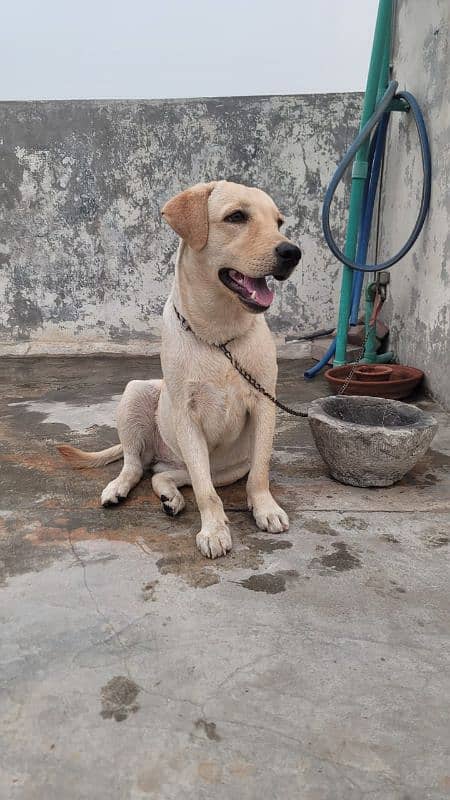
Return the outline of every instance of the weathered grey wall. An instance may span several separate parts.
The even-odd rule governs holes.
[[[161,311],[172,280],[176,237],[160,219],[159,210],[166,199],[186,186],[202,180],[229,178],[268,190],[287,214],[287,231],[302,245],[303,259],[294,279],[279,287],[269,323],[279,335],[297,335],[334,325],[340,271],[323,242],[320,220],[321,202],[329,179],[357,127],[361,97],[357,94],[337,95],[237,98],[177,101],[78,101],[0,104],[2,151],[0,258],[0,352],[80,352],[113,350],[148,351],[158,345]],[[343,219],[343,192],[336,203],[336,220]]]
[[[413,250],[391,273],[391,299],[389,305],[392,343],[400,361],[423,369],[426,373],[429,389],[446,407],[450,408],[450,214],[449,174],[450,156],[450,63],[449,40],[450,5],[448,0],[401,0],[398,4],[394,48],[394,75],[401,87],[410,90],[417,98],[424,113],[431,142],[433,166],[432,196],[430,214],[424,230]],[[420,201],[421,183],[421,160],[413,123],[407,115],[393,115],[383,189],[381,255],[393,253],[406,238],[412,228]]]

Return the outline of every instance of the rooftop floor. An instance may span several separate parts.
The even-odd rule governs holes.
[[[313,445],[307,422],[279,414],[272,473],[273,493],[290,514],[291,529],[280,537],[258,531],[245,507],[245,482],[220,490],[232,527],[234,550],[230,556],[211,563],[194,548],[199,521],[191,490],[184,489],[188,508],[177,520],[164,516],[146,478],[120,508],[99,508],[100,491],[118,472],[118,465],[76,473],[67,468],[52,445],[63,440],[92,450],[117,442],[112,420],[118,398],[129,378],[159,376],[159,360],[138,358],[9,359],[1,361],[0,533],[2,750],[0,758],[0,795],[15,800],[145,800],[208,800],[298,798],[302,800],[432,800],[449,796],[450,656],[449,545],[450,533],[450,418],[426,400],[419,404],[435,413],[441,425],[430,452],[408,477],[391,489],[356,489],[333,482]],[[281,362],[279,396],[288,402],[303,402],[328,392],[322,380],[303,383],[304,362]]]

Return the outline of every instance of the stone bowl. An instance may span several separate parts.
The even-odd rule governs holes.
[[[437,422],[433,417],[415,406],[393,400],[363,396],[330,396],[313,401],[308,410],[308,417],[315,443],[333,478],[345,484],[361,487],[382,487],[391,486],[411,470],[428,449],[437,429]]]

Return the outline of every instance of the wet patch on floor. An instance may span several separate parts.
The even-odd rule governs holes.
[[[80,433],[84,433],[94,427],[104,426],[114,428],[117,408],[121,395],[114,395],[102,402],[86,404],[85,399],[75,404],[72,395],[71,402],[64,401],[60,396],[57,401],[37,401],[31,400],[8,403],[8,408],[13,414],[18,413],[21,417],[22,428],[27,415],[32,415],[32,424],[55,425]]]
[[[431,486],[435,486],[447,476],[450,472],[450,456],[437,450],[430,449],[423,458],[401,481],[396,484],[398,486],[414,486],[418,488]]]
[[[331,545],[334,552],[326,554],[311,560],[309,566],[313,568],[320,568],[322,574],[333,574],[340,573],[357,568],[362,566],[360,559],[353,553],[349,550],[345,542],[336,542]]]
[[[222,765],[212,760],[204,760],[199,763],[197,769],[198,776],[201,781],[208,784],[218,784],[222,782]]]
[[[102,447],[117,443],[118,439],[115,422],[115,416],[120,395],[110,395],[103,403],[84,402],[79,406],[74,403],[22,401],[16,398],[11,402],[0,402],[1,430],[2,442],[9,445],[5,452],[13,452],[33,454],[36,450],[40,451],[44,449],[53,456],[56,451],[54,446],[55,442],[64,442],[83,447],[84,442],[87,449],[96,449],[96,442]],[[55,465],[61,469],[64,464],[62,459],[54,457]]]
[[[105,719],[113,719],[117,722],[121,722],[127,719],[130,713],[136,713],[140,707],[135,701],[140,691],[139,687],[135,682],[124,676],[114,676],[101,690],[101,710],[100,715]]]
[[[310,532],[321,535],[330,536],[334,537],[338,535],[339,531],[332,527],[330,525],[328,522],[315,519],[308,519],[303,522],[304,527]]]
[[[247,569],[258,570],[263,564],[265,555],[280,550],[292,548],[292,542],[279,537],[273,538],[265,538],[263,534],[259,536],[250,535],[255,524],[249,514],[248,519],[240,520],[239,528],[232,522],[231,528],[233,540],[233,550],[225,557],[212,562],[204,558],[197,549],[195,543],[195,532],[188,536],[187,546],[174,553],[169,545],[168,554],[157,560],[156,564],[161,574],[171,574],[181,577],[191,586],[198,588],[205,588],[219,583],[223,574],[232,569]]]
[[[43,459],[42,469],[15,462],[16,457],[1,454],[0,459],[0,494],[4,508],[24,508],[27,502],[36,504],[43,498],[47,498],[54,495],[54,489],[55,483],[50,472],[46,473],[47,465]],[[42,459],[38,458],[31,458],[35,462]],[[48,470],[53,469],[50,463]],[[59,493],[62,487],[60,485]]]
[[[38,504],[61,508],[71,504],[80,508],[85,504],[98,506],[101,492],[107,482],[118,474],[118,464],[113,464],[99,470],[70,470],[52,443],[33,440],[32,434],[23,434],[21,438],[15,439],[3,424],[0,428],[0,494],[4,507],[22,510],[27,507],[35,510]],[[103,430],[87,437],[83,437],[85,441],[75,440],[74,445],[82,447],[88,441],[86,449],[93,450],[97,447],[106,447],[117,443],[116,431],[110,431],[110,443]],[[136,497],[141,497],[143,489],[148,491],[144,480],[136,493]]]
[[[9,576],[43,569],[65,555],[73,553],[80,565],[87,566],[90,562],[80,550],[80,544],[96,540],[127,543],[136,546],[144,557],[152,559],[161,574],[179,577],[192,587],[204,588],[217,584],[226,573],[235,568],[257,570],[263,565],[266,555],[292,548],[292,541],[258,532],[250,512],[230,514],[234,549],[227,557],[212,561],[204,558],[196,547],[195,538],[200,522],[198,512],[186,512],[178,519],[170,519],[160,510],[158,501],[154,497],[154,505],[108,509],[95,508],[43,508],[6,517],[3,521],[4,532],[0,539],[0,556],[3,566],[3,580]],[[156,582],[140,590],[144,603],[156,599]],[[118,556],[107,552],[101,556],[104,563]]]
[[[400,585],[394,579],[387,580],[377,576],[370,576],[365,582],[365,586],[376,594],[383,598],[388,599],[400,600],[407,592],[406,588]]]
[[[200,718],[195,721],[194,726],[196,734],[200,733],[204,735],[208,739],[215,742],[221,741],[222,737],[218,734],[217,729],[216,723],[207,720],[203,718]]]
[[[202,567],[198,565],[198,560],[195,552],[190,553],[168,555],[157,560],[156,565],[162,575],[171,574],[184,578],[189,585],[195,588],[206,588],[220,582],[220,577],[214,568]]]
[[[48,567],[63,554],[64,548],[56,544],[49,543],[47,547],[37,547],[23,532],[17,518],[12,516],[0,517],[0,587],[6,586],[9,578],[35,571],[39,571]],[[38,528],[40,523],[30,523],[28,529],[30,530],[34,527]]]
[[[424,540],[427,547],[432,549],[439,548],[447,547],[450,542],[450,535],[442,530],[436,529],[432,529],[425,532]]]
[[[129,359],[85,358],[81,359],[14,359],[3,364],[4,390],[0,399],[0,492],[5,512],[0,539],[1,579],[49,567],[55,560],[72,554],[73,564],[92,564],[87,546],[84,551],[79,542],[97,540],[112,543],[100,557],[107,570],[109,561],[118,557],[113,542],[124,542],[134,546],[159,569],[160,576],[171,575],[196,588],[206,588],[227,579],[232,569],[270,570],[267,556],[292,547],[290,539],[257,531],[252,515],[246,511],[245,480],[219,490],[231,523],[233,549],[228,557],[211,562],[198,553],[194,540],[201,524],[191,488],[183,488],[187,510],[174,521],[161,512],[147,474],[120,508],[106,509],[99,508],[100,493],[106,484],[119,473],[120,464],[112,464],[97,470],[71,471],[55,449],[54,443],[61,438],[85,450],[101,449],[117,442],[117,432],[108,425],[110,414],[128,380],[137,377],[160,377],[159,359]],[[302,510],[302,485],[309,482],[309,494],[314,493],[325,509],[335,489],[315,448],[306,421],[294,422],[279,414],[275,444],[273,492],[290,513],[295,532],[317,534],[325,548],[311,564],[331,575],[360,566],[359,558],[339,540],[349,533],[366,531],[368,522],[358,516],[358,500],[362,493],[355,490],[355,516],[350,513],[322,519],[312,518],[306,507]],[[420,495],[436,493],[434,478],[438,481],[449,471],[450,457],[432,449],[411,474],[411,485],[424,488]],[[298,364],[284,364],[280,374],[284,396],[289,403],[298,400]],[[448,545],[446,530],[435,529],[422,540],[426,547],[438,549]],[[136,587],[144,603],[157,599],[156,584],[146,588]],[[392,545],[398,543],[384,534],[383,540]],[[69,428],[78,414],[77,431]],[[318,392],[317,386],[308,386],[307,392]],[[334,541],[330,550],[328,537]],[[89,423],[98,425],[86,430]]]
[[[152,379],[161,377],[161,368],[158,356],[141,357],[137,356],[84,356],[66,357],[62,356],[38,357],[2,358],[0,365],[0,383],[8,388],[8,398],[13,398],[18,394],[14,387],[20,387],[22,396],[45,400],[67,399],[83,402],[101,401],[112,395],[121,393],[129,380],[137,378]]]
[[[356,530],[363,531],[367,530],[369,526],[367,521],[363,519],[357,517],[351,516],[347,516],[339,521],[339,526],[347,530]]]
[[[155,581],[150,581],[143,584],[141,592],[142,592],[142,597],[145,602],[150,601],[156,601],[157,598],[156,593],[156,588],[159,582],[158,580],[153,580]]]
[[[277,594],[285,591],[287,579],[299,577],[297,570],[281,570],[274,573],[265,573],[253,575],[239,582],[239,585],[254,592],[263,592],[267,594]]]
[[[387,542],[391,544],[399,544],[400,542],[401,541],[392,534],[381,534],[380,536],[380,540]]]

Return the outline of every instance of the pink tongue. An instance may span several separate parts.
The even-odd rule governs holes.
[[[274,292],[268,287],[264,277],[255,279],[244,275],[243,285],[250,295],[254,292],[256,293],[252,300],[262,306],[268,306],[272,303],[274,296]]]

